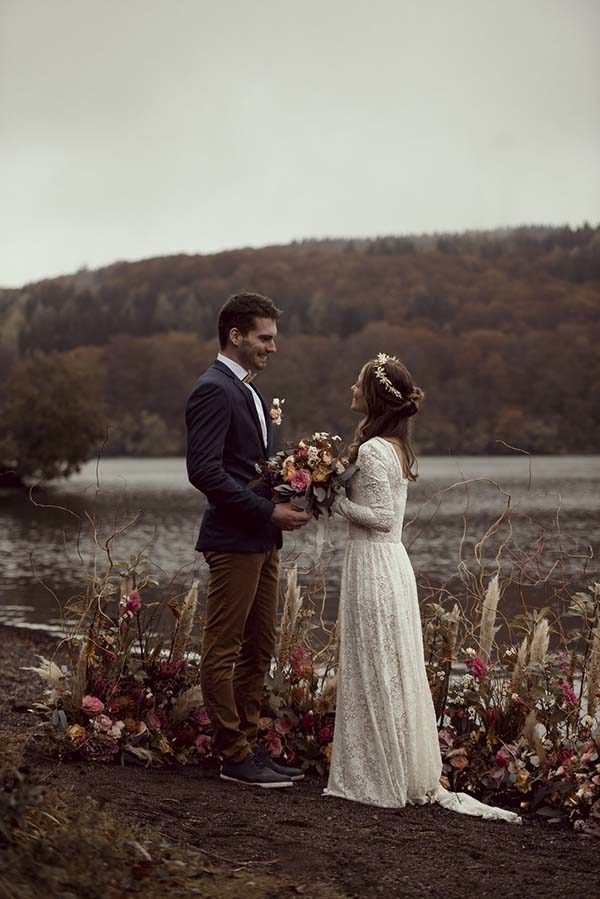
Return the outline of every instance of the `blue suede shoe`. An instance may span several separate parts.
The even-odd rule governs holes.
[[[250,754],[240,762],[224,762],[221,769],[220,778],[224,780],[267,788],[280,788],[293,786],[291,778],[281,773],[282,769],[278,772],[268,767],[256,763],[254,755]]]
[[[304,773],[301,769],[282,765],[276,762],[262,747],[258,747],[254,754],[255,763],[258,768],[268,769],[279,775],[286,776],[293,781],[299,781],[304,779]]]

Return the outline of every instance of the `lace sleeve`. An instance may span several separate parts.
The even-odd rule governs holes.
[[[390,485],[388,471],[385,464],[375,451],[370,448],[369,452],[361,450],[359,461],[360,470],[357,475],[361,480],[360,486],[361,494],[368,498],[368,505],[358,504],[345,497],[339,497],[334,504],[334,510],[342,515],[350,521],[363,527],[383,532],[389,532],[394,524],[395,516],[392,493]]]

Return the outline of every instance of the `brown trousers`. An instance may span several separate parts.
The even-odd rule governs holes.
[[[237,762],[246,757],[255,747],[262,689],[275,649],[279,567],[279,550],[263,553],[230,553],[204,552],[209,568],[206,617],[201,650],[201,686],[207,712],[215,729],[215,749],[227,760]]]

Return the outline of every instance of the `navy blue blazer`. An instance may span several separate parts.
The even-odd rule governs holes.
[[[269,412],[260,393],[256,391],[263,405],[267,427],[267,447],[264,446],[259,419],[251,391],[256,389],[251,384],[250,389],[224,363],[216,361],[195,383],[186,407],[187,445],[187,468],[189,481],[207,497],[209,505],[203,517],[196,546],[197,551],[240,552],[245,553],[266,552],[282,545],[281,531],[269,522],[274,511],[269,488],[263,484],[252,490],[247,485],[257,478],[255,463],[271,454],[271,424]]]

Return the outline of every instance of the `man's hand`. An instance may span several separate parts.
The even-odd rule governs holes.
[[[271,518],[271,522],[280,529],[286,531],[292,531],[300,528],[309,523],[312,519],[312,515],[293,509],[290,503],[278,503],[274,506],[274,510]]]

